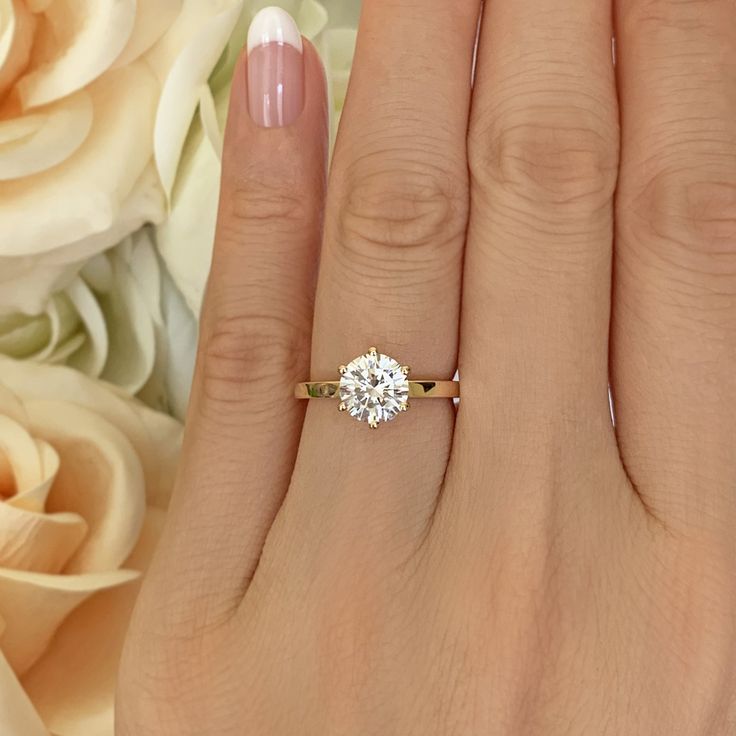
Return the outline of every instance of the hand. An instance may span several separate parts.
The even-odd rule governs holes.
[[[220,216],[181,475],[163,541],[137,608],[121,670],[117,729],[120,735],[407,736],[723,736],[736,732],[736,12],[732,0],[617,0],[614,12],[618,66],[611,64],[612,8],[602,0],[494,0],[485,4],[474,87],[470,82],[480,0],[365,0],[353,75],[322,217],[327,139],[324,84],[315,52],[305,43],[303,91],[294,75],[284,87],[283,119],[263,108],[263,57],[253,56],[237,70],[227,140]],[[463,392],[457,416],[448,400],[424,401],[377,432],[337,412],[335,401],[294,402],[295,382],[335,377],[337,367],[375,344],[425,377],[450,379],[459,363]],[[609,421],[609,379],[615,400],[616,428]],[[313,285],[320,242],[321,264],[313,311]],[[247,113],[246,73],[256,119]]]

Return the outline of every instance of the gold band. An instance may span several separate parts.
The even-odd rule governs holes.
[[[408,380],[409,390],[409,397],[414,399],[427,398],[460,398],[460,385],[458,381],[442,380]],[[296,399],[339,398],[340,381],[320,381],[315,382],[300,383],[296,385],[295,394]]]

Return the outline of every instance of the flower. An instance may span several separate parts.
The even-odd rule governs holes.
[[[197,94],[198,114],[191,126],[183,131],[181,155],[170,157],[164,148],[157,149],[157,159],[162,170],[167,172],[162,178],[169,183],[168,195],[171,203],[169,217],[158,226],[156,236],[160,252],[172,276],[194,314],[199,314],[213,248],[221,165],[220,160],[234,65],[244,44],[250,22],[256,12],[272,2],[251,0],[246,6],[230,38],[219,64],[206,83],[181,66],[181,88],[190,90],[190,96]],[[355,43],[360,4],[358,0],[281,0],[278,4],[295,17],[303,33],[315,43],[325,64],[332,101],[333,131],[344,103]],[[164,100],[160,112],[160,121],[166,121],[169,116]],[[196,56],[196,45],[191,52]]]
[[[242,8],[242,0],[97,0],[91,3],[66,0],[0,0],[0,312],[43,313],[50,295],[68,286],[86,260],[115,244],[147,222],[162,222],[166,213],[166,175],[154,157],[154,145],[167,156],[181,147],[197,101],[183,96],[174,102],[177,91],[176,69],[181,67],[181,53],[197,41],[196,77],[205,80],[217,62]],[[165,98],[166,117],[162,121],[158,112]]]
[[[158,410],[183,418],[185,412],[194,365],[197,331],[196,321],[158,258],[150,230],[146,228],[125,239],[119,246],[92,258],[64,289],[54,294],[40,315],[16,313],[0,316],[0,353],[16,358],[71,366],[90,376],[111,382]]]
[[[8,736],[30,736],[53,733],[75,736],[113,734],[113,701],[117,662],[140,575],[149,560],[159,534],[172,486],[180,444],[181,424],[169,417],[156,413],[112,387],[64,367],[0,358],[0,661],[0,730]]]

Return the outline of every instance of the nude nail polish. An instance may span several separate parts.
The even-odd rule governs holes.
[[[258,126],[266,128],[286,127],[294,123],[301,115],[304,105],[305,87],[302,37],[295,22],[287,12],[278,7],[269,7],[262,10],[255,16],[249,29],[247,46],[248,56],[248,100],[250,115]]]

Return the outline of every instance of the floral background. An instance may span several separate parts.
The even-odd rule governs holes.
[[[269,3],[258,0],[0,0],[0,734],[7,736],[112,736],[115,667],[141,575],[151,556],[164,519],[175,472],[194,361],[198,317],[213,244],[223,132],[233,68],[253,14]],[[286,0],[276,2],[291,13],[322,54],[329,76],[335,123],[344,100],[355,40],[360,0]]]

